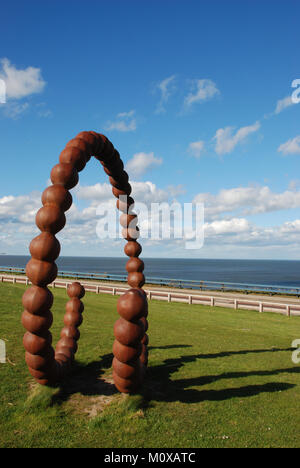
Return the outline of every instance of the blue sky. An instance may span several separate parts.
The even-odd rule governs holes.
[[[0,78],[7,83],[7,102],[0,105],[0,146],[2,166],[0,183],[0,252],[27,254],[28,244],[34,234],[34,214],[40,205],[40,193],[47,185],[50,172],[66,142],[81,130],[95,130],[107,134],[127,164],[137,201],[148,201],[151,193],[154,201],[205,202],[205,244],[201,250],[188,252],[180,242],[164,241],[158,243],[144,240],[144,256],[228,258],[281,258],[300,259],[300,182],[299,169],[300,147],[299,106],[291,102],[293,80],[300,79],[299,54],[299,21],[300,5],[298,1],[195,1],[191,0],[95,1],[12,1],[2,7],[0,38]],[[108,200],[106,178],[95,161],[81,175],[80,188],[74,191],[75,206],[68,215],[68,226],[60,236],[64,255],[111,255],[122,255],[122,241],[100,241],[95,234],[96,222],[95,205]]]

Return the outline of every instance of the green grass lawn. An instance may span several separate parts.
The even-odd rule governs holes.
[[[23,330],[19,320],[22,312],[21,298],[25,288],[20,285],[0,284],[0,338],[6,342],[8,362],[0,365],[0,447],[147,447],[156,448],[179,447],[295,447],[299,445],[300,365],[293,364],[291,357],[291,342],[300,337],[300,318],[283,316],[270,313],[260,314],[253,311],[237,311],[230,309],[153,301],[150,305],[149,318],[150,355],[148,376],[144,388],[139,395],[125,396],[115,391],[111,378],[113,324],[117,318],[116,297],[88,293],[85,298],[85,310],[76,364],[72,373],[58,389],[50,389],[37,386],[27,371],[22,342]],[[66,294],[65,290],[55,290],[54,321],[52,332],[56,344],[62,324]]]

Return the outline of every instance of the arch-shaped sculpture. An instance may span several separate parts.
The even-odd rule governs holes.
[[[137,215],[131,211],[134,201],[130,196],[131,188],[119,153],[105,136],[94,132],[81,132],[68,143],[60,155],[59,162],[51,171],[52,185],[43,192],[42,199],[43,206],[36,215],[36,224],[42,233],[30,243],[31,260],[27,264],[26,273],[32,285],[23,296],[24,311],[22,317],[22,322],[26,330],[23,341],[26,352],[25,359],[31,374],[41,385],[52,385],[61,380],[73,362],[80,334],[78,328],[82,324],[84,306],[81,300],[85,293],[84,288],[77,282],[70,285],[67,292],[70,299],[67,303],[64,319],[64,327],[61,332],[61,338],[57,344],[55,351],[52,347],[52,336],[49,330],[52,324],[53,318],[51,311],[53,296],[47,286],[55,280],[58,271],[55,262],[60,252],[60,244],[55,235],[62,230],[66,222],[65,212],[72,206],[72,197],[69,191],[78,184],[78,173],[84,169],[92,154],[99,160],[109,178],[114,196],[117,198],[117,207],[122,212],[120,222],[123,228],[123,236],[127,241],[124,250],[126,255],[130,257],[126,265],[130,289],[119,298],[117,309],[120,316],[114,327],[115,341],[113,347],[113,376],[115,385],[119,391],[126,393],[134,391],[143,380],[148,360],[148,338],[146,334],[148,327],[147,317],[148,313],[147,295],[142,288],[145,282],[143,261],[138,258],[143,248],[137,241],[139,230],[137,226]]]

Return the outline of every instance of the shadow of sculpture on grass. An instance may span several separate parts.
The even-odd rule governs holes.
[[[245,398],[264,393],[272,393],[286,391],[296,386],[293,384],[274,381],[262,384],[239,386],[219,390],[211,389],[201,390],[189,387],[201,387],[222,380],[246,378],[251,376],[264,377],[277,376],[283,374],[300,374],[300,367],[283,368],[271,370],[236,371],[213,375],[205,375],[197,377],[179,379],[175,380],[171,377],[186,364],[195,362],[199,359],[214,359],[227,357],[235,355],[243,355],[257,353],[287,352],[292,349],[271,348],[267,349],[228,351],[218,353],[185,355],[173,358],[166,359],[162,364],[149,367],[145,384],[139,393],[144,397],[146,407],[153,401],[173,402],[178,401],[185,403],[196,403],[204,401],[221,401],[236,398]],[[73,395],[79,393],[84,396],[96,397],[101,395],[108,396],[113,396],[118,393],[114,386],[111,376],[106,377],[111,369],[113,354],[106,354],[99,359],[86,365],[76,362],[70,375],[61,382],[59,392],[56,396],[56,402],[66,401]],[[190,345],[167,345],[165,346],[151,347],[148,349],[177,349],[193,347]]]
[[[261,353],[284,352],[291,351],[291,349],[270,348],[266,349],[229,351],[209,354],[201,354],[187,355],[176,358],[170,358],[165,360],[161,365],[149,367],[147,380],[144,392],[144,397],[148,400],[170,402],[179,401],[185,403],[195,403],[203,401],[220,401],[238,397],[243,398],[249,397],[263,393],[273,393],[288,390],[296,386],[294,384],[278,382],[270,382],[263,384],[240,386],[218,390],[200,390],[189,387],[200,387],[220,380],[244,378],[254,376],[275,376],[285,373],[296,374],[300,373],[300,367],[295,367],[271,370],[261,370],[234,372],[229,372],[220,374],[173,380],[172,375],[174,374],[186,364],[194,362],[199,359],[214,359],[228,357],[235,355],[243,355],[255,353]],[[161,347],[152,347],[152,349],[161,349]]]
[[[112,396],[119,393],[114,386],[112,377],[105,377],[104,374],[106,374],[105,370],[110,369],[112,364],[113,354],[110,353],[101,357],[99,361],[95,361],[88,364],[83,364],[79,362],[75,362],[71,372],[64,380],[60,382],[59,388],[59,392],[56,396],[56,402],[62,402],[68,400],[73,395],[78,393],[84,396]]]

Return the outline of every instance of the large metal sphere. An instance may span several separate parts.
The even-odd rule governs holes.
[[[140,324],[127,321],[122,318],[118,319],[114,326],[114,334],[116,339],[122,344],[128,346],[134,345],[140,341],[143,335],[144,331]]]
[[[50,328],[53,322],[53,317],[52,312],[48,311],[43,315],[33,315],[27,311],[25,310],[22,315],[22,324],[25,329],[32,333],[37,334],[45,332]]]
[[[85,290],[83,286],[78,282],[73,282],[72,284],[68,286],[67,291],[69,297],[71,298],[76,297],[80,299],[84,297],[85,293]]]
[[[127,346],[120,343],[119,341],[115,340],[113,346],[113,353],[116,358],[120,361],[126,363],[130,362],[137,359],[140,355],[142,351],[142,347],[141,343],[136,344],[138,345],[131,346]]]
[[[42,201],[43,205],[57,205],[61,211],[65,212],[69,210],[72,205],[72,201],[73,201],[71,193],[67,190],[61,185],[53,185],[46,188],[42,195]]]
[[[130,241],[125,245],[124,250],[125,254],[130,257],[137,257],[141,254],[142,250],[142,248],[140,244],[138,242],[134,241]]]
[[[33,239],[30,245],[29,249],[32,256],[35,259],[52,263],[57,259],[60,253],[60,248],[61,250],[60,244],[58,240],[54,235],[49,232],[42,232],[40,235]]]
[[[137,320],[143,316],[146,308],[146,303],[145,299],[138,289],[131,289],[128,291],[119,298],[117,306],[117,310],[120,316],[126,320],[130,321],[133,320]]]
[[[51,292],[46,288],[35,286],[33,286],[26,290],[23,296],[22,302],[25,309],[32,314],[40,315],[47,311],[51,309],[53,302],[53,296]]]
[[[80,148],[72,147],[66,147],[61,153],[59,159],[60,163],[73,165],[78,172],[80,172],[85,168],[87,161],[86,153],[82,150]]]
[[[78,175],[78,171],[76,170],[72,164],[69,164],[61,163],[54,166],[54,167],[51,172],[51,180],[53,184],[57,184],[62,185],[67,189],[69,190],[73,188],[77,185],[79,179]]]
[[[26,267],[26,274],[31,282],[35,285],[40,287],[46,286],[54,281],[57,276],[57,264],[38,260],[32,258],[28,263]]]

